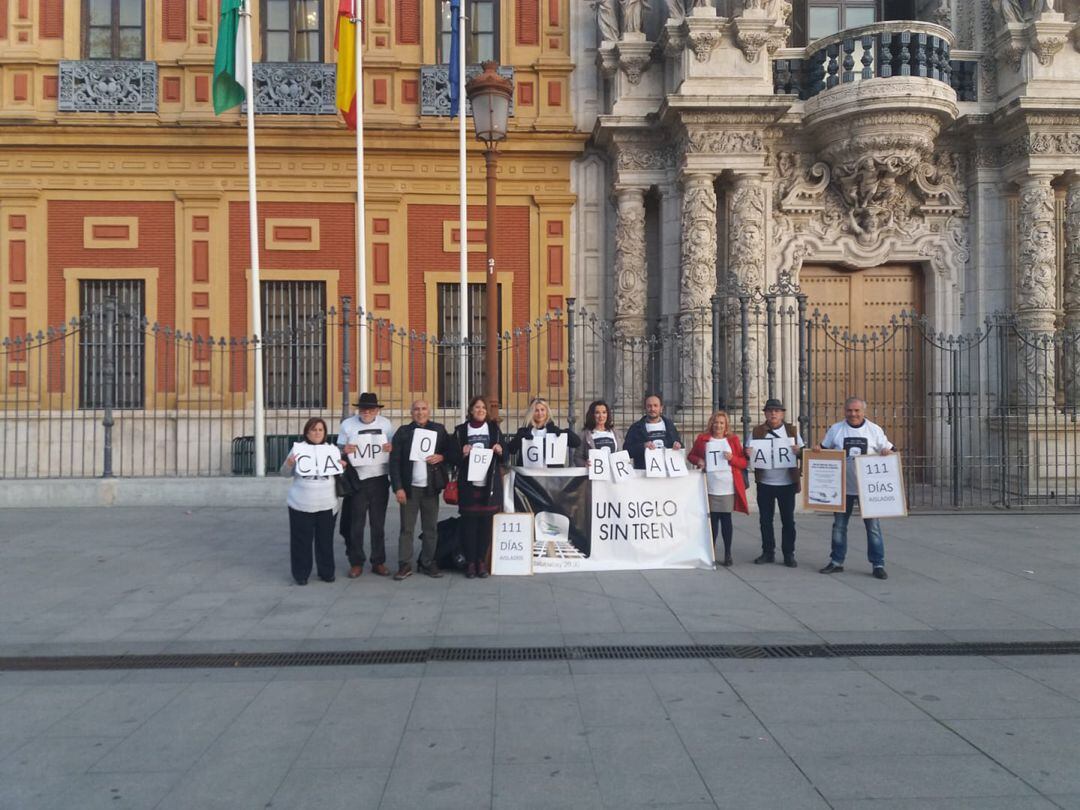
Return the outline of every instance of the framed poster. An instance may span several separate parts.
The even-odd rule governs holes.
[[[901,456],[898,452],[886,456],[876,455],[858,456],[851,461],[856,465],[856,472],[861,515],[864,519],[898,517],[907,516],[906,495],[903,482]]]
[[[846,507],[846,460],[843,450],[814,450],[806,449],[803,454],[803,477],[802,488],[804,508],[809,511],[832,512],[843,512]]]

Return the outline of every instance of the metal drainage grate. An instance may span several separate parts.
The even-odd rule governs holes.
[[[404,665],[438,662],[474,662],[478,663],[613,660],[748,659],[935,656],[1080,655],[1080,642],[1057,642],[944,643],[932,644],[676,645],[633,646],[623,645],[544,647],[442,647],[361,651],[215,653],[95,656],[33,656],[0,658],[0,671],[268,668],[293,667]]]

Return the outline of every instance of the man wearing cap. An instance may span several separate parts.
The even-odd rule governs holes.
[[[337,443],[347,456],[351,456],[360,481],[360,491],[344,500],[340,531],[345,539],[346,552],[350,565],[348,578],[356,578],[362,575],[365,561],[364,542],[365,518],[371,522],[371,571],[381,576],[388,576],[390,572],[385,565],[385,520],[389,498],[389,457],[394,428],[391,422],[380,414],[381,405],[375,392],[363,392],[355,404],[358,413],[341,421]],[[376,441],[368,436],[378,436]]]
[[[762,554],[754,560],[755,564],[775,563],[774,513],[779,508],[782,526],[781,546],[784,565],[793,568],[797,566],[795,555],[796,530],[794,514],[796,496],[800,489],[800,474],[797,466],[791,468],[769,469],[755,469],[756,495],[762,544]],[[784,422],[785,407],[779,399],[769,398],[764,407],[765,421],[752,430],[752,440],[770,439],[774,442],[781,442],[794,447],[796,456],[800,455],[803,442],[798,430],[793,424]],[[752,448],[747,448],[747,455],[752,457]]]

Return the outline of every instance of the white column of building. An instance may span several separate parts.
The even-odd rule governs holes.
[[[619,419],[627,420],[639,410],[638,403],[645,385],[648,366],[648,357],[644,342],[646,331],[646,310],[648,290],[645,224],[645,186],[617,185],[615,190],[616,208],[614,280],[614,321],[617,338],[614,375],[615,380],[614,405]]]
[[[711,410],[712,389],[712,323],[711,300],[716,291],[717,229],[717,201],[714,184],[714,176],[710,173],[690,173],[683,176],[681,263],[680,272],[680,322],[682,334],[681,355],[679,366],[681,379],[680,404],[682,412],[692,411],[699,421]]]

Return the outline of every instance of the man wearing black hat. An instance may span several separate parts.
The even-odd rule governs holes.
[[[385,520],[389,498],[389,457],[394,428],[391,422],[380,414],[381,405],[375,393],[363,392],[355,404],[358,413],[341,421],[337,443],[346,455],[358,454],[365,462],[353,464],[360,480],[360,491],[346,498],[343,505],[340,532],[345,539],[346,552],[350,564],[349,579],[361,576],[365,562],[364,543],[365,517],[371,522],[371,571],[381,576],[388,576],[390,572],[385,565]],[[360,436],[381,436],[383,441],[376,443]]]
[[[785,566],[793,568],[797,566],[795,558],[796,529],[794,515],[796,496],[800,488],[800,474],[797,466],[791,468],[769,469],[755,468],[756,494],[762,543],[762,554],[754,560],[755,565],[775,562],[774,512],[779,508],[782,526],[781,547]],[[796,427],[784,421],[785,411],[783,403],[779,399],[769,398],[764,407],[765,421],[752,430],[752,440],[768,439],[793,447],[793,451],[797,457],[804,443]],[[753,447],[747,449],[747,454],[753,458]]]

